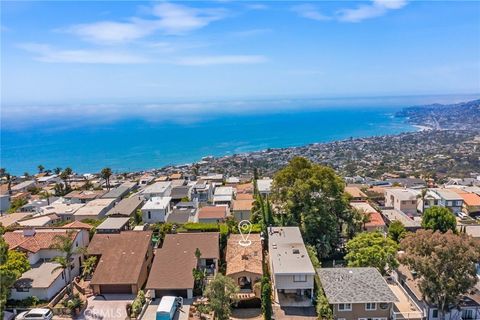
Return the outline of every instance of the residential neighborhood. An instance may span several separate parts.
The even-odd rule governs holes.
[[[448,306],[439,306],[423,289],[425,275],[420,275],[409,258],[408,239],[435,228],[436,215],[444,213],[448,231],[437,236],[459,237],[459,241],[477,241],[480,237],[480,179],[451,179],[447,184],[407,177],[394,182],[386,175],[383,183],[352,183],[346,178],[324,180],[325,184],[337,183],[342,189],[323,189],[329,195],[321,196],[297,193],[295,184],[284,184],[281,170],[270,177],[257,177],[256,171],[249,176],[236,177],[217,173],[198,177],[184,173],[161,174],[153,172],[121,176],[112,174],[110,187],[106,185],[100,176],[90,175],[88,180],[72,173],[71,180],[46,179],[46,174],[13,184],[4,194],[11,204],[0,218],[3,232],[2,239],[10,252],[16,252],[25,262],[21,273],[9,284],[4,314],[13,316],[20,311],[40,307],[51,308],[55,319],[70,318],[95,319],[101,315],[116,314],[103,319],[154,319],[158,308],[171,296],[183,300],[178,316],[182,319],[211,319],[219,317],[211,303],[226,303],[229,318],[273,319],[414,320],[440,320],[440,312],[444,319],[480,319],[480,282],[477,278],[477,264],[473,263],[475,277]],[[306,200],[317,206],[341,206],[349,215],[334,229],[313,217],[331,215],[331,211],[316,211],[304,206]],[[393,250],[378,261],[362,256],[370,254],[356,248],[355,241],[375,241],[385,241],[376,250]],[[227,300],[221,300],[213,294],[217,285],[224,286],[229,293]],[[299,157],[287,166],[305,165],[315,167]],[[302,215],[307,224],[295,223]],[[74,180],[78,189],[70,190]],[[292,192],[280,193],[290,187]],[[249,229],[242,229],[246,221]]]

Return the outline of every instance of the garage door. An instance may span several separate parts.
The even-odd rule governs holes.
[[[131,294],[132,292],[131,285],[101,285],[100,288],[101,295],[102,294],[120,293],[125,294]]]
[[[179,296],[185,298],[187,298],[187,290],[155,290],[155,296],[156,298],[160,298],[164,296]]]

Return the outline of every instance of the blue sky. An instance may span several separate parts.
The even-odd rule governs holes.
[[[1,1],[1,50],[2,110],[8,115],[11,106],[28,106],[64,104],[110,104],[142,102],[187,101],[307,96],[332,97],[480,93],[480,1],[432,1],[376,0],[372,1],[251,2],[239,1],[186,2],[68,1]]]

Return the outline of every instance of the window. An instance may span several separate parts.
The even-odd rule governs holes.
[[[15,291],[20,292],[29,292],[29,288],[26,288],[20,287],[15,289],[17,290]]]
[[[305,275],[294,275],[293,281],[296,282],[306,282],[307,280],[307,276]]]
[[[438,318],[438,309],[437,311],[436,309],[432,311],[432,318]]]
[[[151,219],[151,213],[152,212],[148,211],[148,219]]]
[[[365,306],[365,310],[369,311],[373,310],[376,310],[376,303],[366,303]]]
[[[380,303],[379,306],[380,309],[383,310],[384,310],[388,309],[389,305],[388,303]]]
[[[475,319],[474,316],[474,310],[470,309],[465,309],[467,310],[462,310],[462,319],[468,320],[469,319]]]
[[[338,304],[338,311],[351,311],[352,309],[352,305],[348,303],[344,303],[346,304]]]

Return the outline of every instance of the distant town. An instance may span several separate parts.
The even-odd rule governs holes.
[[[397,115],[424,130],[396,135],[355,139],[290,148],[274,149],[216,158],[207,156],[193,164],[172,166],[140,172],[116,172],[110,168],[89,174],[76,173],[74,168],[46,168],[40,163],[36,173],[12,176],[6,168],[1,169],[0,220],[1,312],[4,319],[186,319],[282,319],[397,320],[480,319],[480,108],[480,100],[455,105],[406,108]]]

